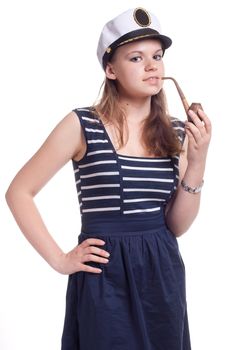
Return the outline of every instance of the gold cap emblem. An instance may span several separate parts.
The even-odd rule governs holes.
[[[150,25],[151,23],[151,18],[149,14],[145,9],[141,8],[136,8],[133,13],[134,19],[137,24],[142,27],[146,27]]]

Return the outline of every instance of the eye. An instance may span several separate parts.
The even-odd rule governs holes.
[[[130,61],[134,62],[138,62],[141,61],[141,56],[135,56],[131,58],[130,57]]]
[[[152,57],[157,61],[163,60],[162,59],[162,55],[161,54],[157,54]]]

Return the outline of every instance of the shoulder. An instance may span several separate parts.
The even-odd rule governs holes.
[[[179,176],[180,180],[182,179],[184,175],[187,168],[187,154],[188,138],[186,137],[185,126],[185,122],[179,119],[174,117],[170,117],[171,123],[182,145],[182,152],[180,153],[179,160]]]
[[[185,124],[184,121],[181,120],[175,117],[171,116],[169,117],[172,125],[174,129],[179,130],[179,129],[184,131],[185,130],[184,128]]]
[[[72,138],[72,134],[74,136],[81,131],[81,126],[76,114],[74,111],[70,111],[66,116],[61,119],[55,127],[53,131],[54,134],[54,132],[59,133],[64,135],[64,137]]]
[[[48,147],[54,147],[57,151],[57,153],[68,153],[71,157],[79,151],[83,142],[82,131],[81,125],[74,111],[71,111],[61,119],[54,128],[49,135],[46,143]]]
[[[89,109],[81,108],[75,108],[69,112],[66,116],[61,119],[55,127],[50,134],[48,138],[49,144],[54,144],[54,146],[57,149],[61,148],[64,152],[68,152],[71,158],[81,152],[85,144],[85,132],[87,120],[85,119],[90,119],[88,112],[90,113]]]
[[[184,143],[185,137],[186,136],[185,129],[185,125],[184,121],[181,120],[177,118],[170,116],[170,121],[173,128],[175,130],[178,137],[182,144]]]

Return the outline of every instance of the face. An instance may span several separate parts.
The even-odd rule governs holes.
[[[160,41],[148,39],[144,40],[136,41],[117,48],[111,61],[107,64],[106,73],[107,78],[115,80],[117,85],[118,91],[121,97],[136,98],[141,98],[150,97],[156,94],[161,90],[163,83],[161,79],[164,75],[164,65],[162,60],[163,52]]]

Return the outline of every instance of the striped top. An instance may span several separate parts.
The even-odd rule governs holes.
[[[81,216],[87,218],[105,216],[124,216],[143,215],[148,216],[160,210],[169,200],[176,189],[179,178],[179,172],[178,167],[179,157],[140,157],[120,155],[116,151],[102,122],[97,116],[92,113],[90,108],[73,109],[80,121],[85,137],[87,145],[87,149],[85,154],[81,160],[77,161],[73,160],[73,165],[80,209]],[[178,134],[179,138],[182,144],[185,135],[184,128],[184,123],[179,120],[174,118],[172,123]]]

